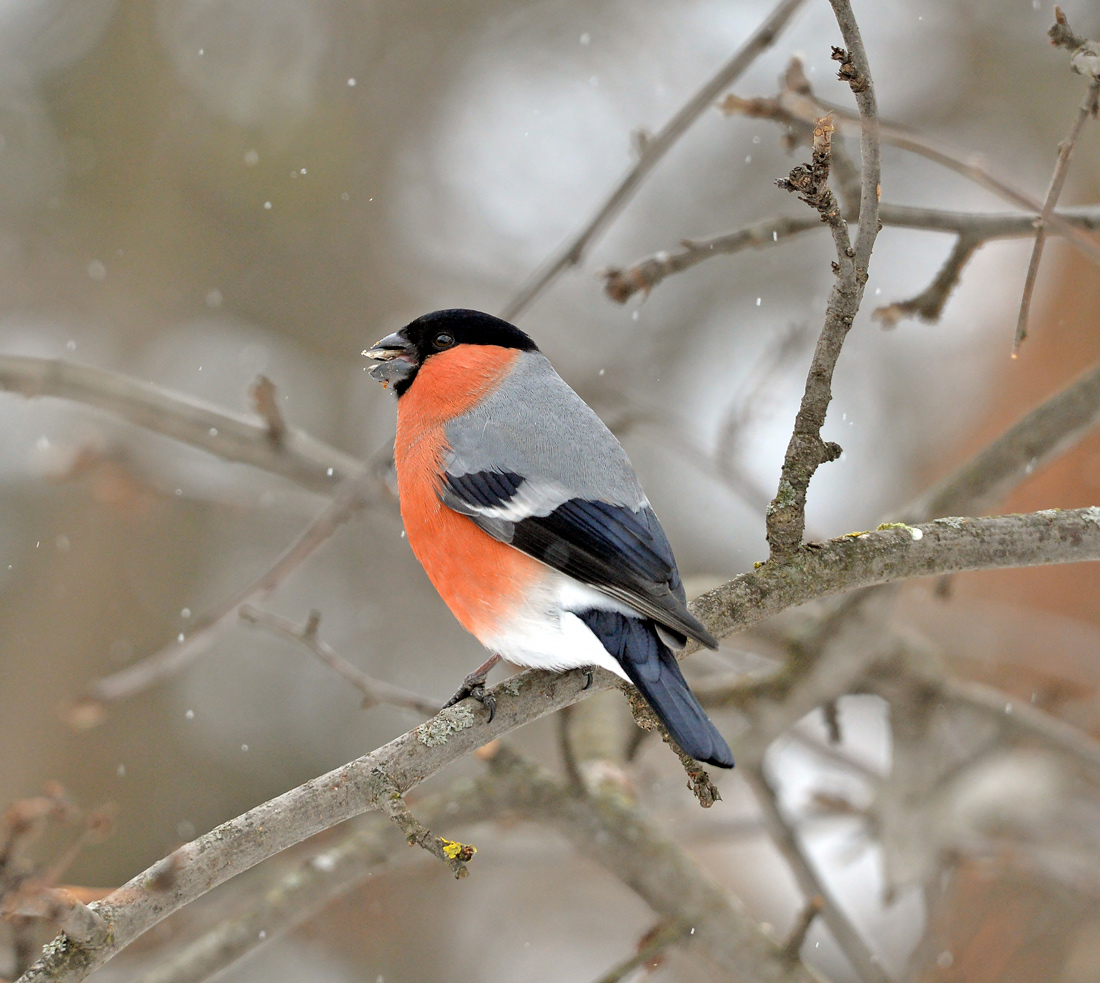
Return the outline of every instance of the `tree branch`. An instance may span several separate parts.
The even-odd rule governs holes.
[[[82,728],[97,725],[103,718],[107,705],[132,696],[175,675],[209,649],[217,629],[234,618],[243,604],[272,591],[343,523],[370,501],[374,478],[363,468],[343,481],[331,501],[269,569],[251,583],[219,603],[196,619],[188,636],[181,634],[177,641],[116,673],[91,682],[83,695],[66,707],[65,716],[71,726]]]
[[[651,171],[702,113],[710,108],[719,95],[747,70],[756,59],[773,44],[804,0],[782,0],[757,30],[716,74],[704,84],[657,134],[647,140],[635,164],[616,187],[610,196],[575,238],[531,276],[501,313],[506,320],[514,320],[565,270],[580,263],[587,249],[626,205]]]
[[[1007,202],[1035,215],[1042,214],[1042,205],[1034,198],[997,177],[973,160],[964,160],[905,128],[879,121],[877,131],[882,142],[922,157],[958,174]],[[834,113],[837,125],[842,127],[855,121],[858,117],[843,108],[807,96],[797,101],[762,97],[748,99],[730,96],[720,107],[728,114],[737,113],[754,118],[766,119],[803,128],[812,125],[812,120],[826,112]],[[1081,228],[1067,221],[1056,211],[1048,217],[1051,230],[1055,229],[1094,263],[1100,263],[1100,244]]]
[[[622,983],[631,978],[635,970],[647,965],[660,956],[663,951],[681,942],[688,934],[691,927],[680,920],[662,922],[650,929],[639,943],[636,953],[618,964],[599,977],[594,983]]]
[[[762,761],[752,760],[743,764],[745,775],[756,796],[772,841],[786,860],[809,904],[816,898],[820,900],[819,911],[838,945],[863,983],[889,983],[889,978],[870,949],[820,877],[803,850],[795,832],[783,816],[778,804],[776,791],[766,773]]]
[[[168,914],[263,860],[320,831],[380,806],[375,771],[384,772],[401,794],[491,740],[618,682],[607,672],[598,672],[588,687],[582,671],[556,674],[527,670],[493,688],[497,708],[492,721],[485,721],[486,712],[468,700],[445,710],[412,731],[369,754],[263,804],[182,847],[92,907],[109,922],[111,935],[104,946],[89,949],[64,936],[48,946],[39,962],[21,978],[21,983],[69,983],[85,977]],[[798,553],[788,561],[771,561],[696,600],[691,608],[719,638],[743,629],[794,605],[866,585],[972,569],[990,569],[1100,559],[1100,507],[978,519],[946,519],[916,527],[898,526],[844,537]],[[174,871],[172,878],[157,878],[167,864]]]
[[[886,327],[892,327],[906,317],[917,316],[927,322],[934,322],[939,320],[950,294],[959,282],[963,268],[977,249],[983,244],[983,240],[965,234],[958,237],[951,252],[931,284],[922,292],[909,300],[893,302],[875,309],[871,316]]]
[[[432,716],[439,711],[441,705],[417,694],[368,675],[338,653],[319,637],[320,613],[312,610],[305,625],[301,628],[288,620],[245,603],[239,609],[239,616],[242,621],[268,630],[281,637],[297,643],[308,650],[337,674],[363,693],[363,709],[382,704],[403,708],[425,716]]]
[[[836,205],[829,206],[827,200],[806,199],[816,204],[832,232],[837,249],[834,286],[828,304],[824,323],[810,366],[805,389],[783,464],[777,495],[766,512],[767,537],[773,559],[790,555],[800,548],[805,528],[805,509],[808,487],[818,466],[836,459],[842,451],[838,444],[822,441],[821,432],[831,398],[831,379],[845,339],[859,309],[868,275],[868,264],[878,230],[878,199],[880,188],[879,128],[871,73],[859,31],[847,0],[830,0],[848,50],[833,48],[833,58],[841,62],[840,77],[850,83],[860,113],[862,169],[859,224],[854,245],[849,245],[847,226]],[[814,129],[814,160],[810,172],[824,164],[824,173],[814,179],[823,183],[828,173],[828,138],[819,138],[820,120]]]
[[[1031,411],[971,459],[893,514],[891,518],[906,522],[921,521],[931,516],[966,513],[980,514],[999,501],[1018,483],[1067,451],[1100,423],[1100,363]]]
[[[363,463],[294,427],[287,428],[280,441],[271,440],[269,426],[212,407],[201,401],[121,374],[53,359],[0,355],[0,388],[30,398],[49,396],[66,399],[108,411],[136,425],[202,449],[229,461],[248,464],[286,478],[309,490],[331,495],[342,480],[361,469]]]
[[[69,938],[79,945],[95,948],[102,945],[107,941],[109,929],[107,921],[97,911],[80,901],[72,892],[60,887],[37,887],[31,882],[5,898],[0,914],[4,918],[41,918],[51,921]]]
[[[662,251],[637,261],[627,268],[612,267],[603,271],[606,295],[618,303],[624,303],[637,292],[646,295],[667,277],[687,270],[712,257],[736,253],[748,248],[763,249],[821,227],[821,223],[812,216],[770,218],[730,232],[706,238],[681,240],[682,250],[675,252]],[[948,232],[982,243],[997,239],[1024,238],[1034,234],[1037,216],[1013,213],[976,213],[923,208],[882,203],[880,207],[880,220],[884,226]],[[1100,228],[1100,206],[1088,206],[1058,211],[1057,216],[1066,223],[1089,229]],[[845,210],[845,218],[851,222],[855,213]]]
[[[1059,153],[1036,229],[1035,240],[1024,285],[1013,349],[1014,355],[1026,337],[1029,313],[1034,288],[1046,238],[1046,227],[1059,199],[1068,173],[1070,159],[1084,124],[1090,116],[1095,117],[1100,96],[1100,79],[1094,79],[1088,89],[1068,134],[1059,146]],[[1052,32],[1062,27],[1072,35],[1059,9],[1058,18]]]

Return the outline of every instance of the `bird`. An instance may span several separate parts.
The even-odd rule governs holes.
[[[688,686],[674,654],[691,639],[715,650],[719,642],[687,608],[684,587],[668,540],[619,441],[564,380],[526,332],[502,319],[474,310],[450,309],[424,314],[362,353],[376,361],[369,373],[397,396],[397,424],[394,453],[400,509],[408,544],[457,620],[489,650],[490,658],[467,676],[448,706],[472,695],[494,711],[483,682],[500,658],[516,665],[554,671],[599,666],[634,685],[680,748],[694,760],[725,768],[733,767],[733,753]]]

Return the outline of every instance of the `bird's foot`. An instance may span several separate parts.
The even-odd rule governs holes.
[[[496,699],[490,690],[485,687],[483,675],[479,681],[472,674],[467,676],[462,685],[451,698],[444,704],[444,708],[450,707],[467,698],[472,698],[482,704],[489,712],[488,723],[493,721],[495,714]]]
[[[586,691],[591,687],[593,680],[593,676],[596,666],[589,666],[585,667],[580,667],[585,676],[585,684],[582,691]]]
[[[490,714],[488,722],[492,722],[495,715],[496,698],[491,691],[486,688],[485,681],[489,672],[499,660],[500,656],[495,656],[465,677],[462,684],[452,697],[444,704],[444,708],[450,707],[467,698],[473,698],[484,706]]]

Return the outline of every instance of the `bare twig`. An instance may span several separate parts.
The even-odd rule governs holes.
[[[604,271],[606,294],[614,301],[624,303],[637,292],[646,295],[667,277],[686,270],[715,256],[737,253],[748,248],[763,249],[822,227],[818,220],[809,216],[771,218],[731,232],[706,238],[681,240],[682,250],[675,252],[660,252],[638,261],[627,268],[609,268]],[[881,203],[880,218],[884,226],[951,232],[979,243],[996,239],[1023,238],[1034,234],[1036,216],[1012,213],[975,213],[922,208]],[[1100,207],[1090,206],[1063,210],[1057,213],[1064,222],[1093,230],[1100,227]],[[845,218],[851,221],[855,213],[845,210]]]
[[[931,516],[969,513],[978,515],[1000,500],[1015,485],[1067,451],[1100,423],[1100,365],[1096,365],[1030,412],[970,460],[897,511],[890,518],[906,522],[921,521]]]
[[[984,241],[969,235],[960,235],[947,259],[930,285],[922,292],[909,300],[893,302],[877,308],[871,316],[886,327],[892,327],[904,318],[916,315],[926,322],[934,322],[939,319],[950,294],[959,281],[963,268],[977,249],[982,245]]]
[[[824,900],[819,894],[808,899],[790,931],[784,946],[784,953],[788,959],[793,960],[799,958],[802,946],[813,923],[824,907]]]
[[[242,605],[273,590],[343,523],[368,503],[373,478],[362,470],[345,479],[330,503],[268,570],[252,582],[197,618],[190,633],[179,637],[177,641],[119,672],[92,682],[82,697],[66,708],[65,716],[73,727],[93,726],[101,721],[108,704],[130,697],[174,676],[210,647],[217,629],[233,620]]]
[[[582,671],[553,674],[527,670],[495,687],[496,711],[492,720],[466,700],[373,752],[271,800],[185,845],[92,907],[110,923],[110,938],[105,945],[91,950],[62,935],[44,951],[42,958],[21,979],[21,983],[69,983],[83,978],[175,910],[263,860],[324,829],[381,806],[376,772],[382,772],[402,795],[444,767],[505,733],[615,684],[610,673],[597,673],[588,687]],[[915,527],[895,527],[834,540],[817,549],[801,551],[785,563],[772,561],[701,597],[691,608],[721,638],[810,599],[869,584],[954,571],[1100,559],[1100,507],[971,520],[950,519]],[[150,886],[150,878],[168,861],[175,874],[159,891]],[[673,916],[691,912],[679,897]]]
[[[943,518],[922,525],[886,524],[875,532],[853,533],[803,551],[788,560],[772,560],[697,598],[690,607],[719,638],[762,621],[788,607],[818,597],[853,591],[859,588],[911,578],[965,570],[1059,562],[1076,562],[1092,559],[1093,540],[1100,544],[1100,506],[1077,510],[1054,510],[991,518]]]
[[[414,816],[407,804],[401,791],[391,778],[380,769],[376,768],[371,776],[373,785],[372,797],[384,813],[402,833],[410,846],[418,846],[437,858],[450,868],[456,880],[468,876],[468,863],[477,852],[474,846],[436,836],[430,829]]]
[[[809,904],[820,898],[820,912],[832,935],[860,978],[867,983],[888,983],[889,979],[879,963],[815,869],[803,850],[795,832],[782,815],[777,800],[777,794],[768,777],[762,761],[745,762],[743,774],[753,788],[771,838],[788,863]]]
[[[655,731],[678,758],[687,778],[687,786],[703,809],[709,809],[722,798],[718,789],[703,766],[685,753],[673,739],[666,728],[649,705],[633,687],[621,685],[623,692],[626,697],[636,724],[643,731]]]
[[[504,748],[492,758],[490,775],[480,784],[481,798],[489,805],[558,830],[582,855],[592,858],[631,886],[661,918],[686,925],[688,933],[683,940],[699,947],[725,974],[760,983],[806,983],[819,978],[800,961],[792,965],[783,956],[779,944],[749,919],[682,849],[658,831],[621,791],[607,788],[602,794],[578,795],[551,774]]]
[[[1032,705],[1025,700],[1015,699],[992,687],[976,682],[945,679],[934,684],[936,690],[946,700],[979,709],[995,718],[1000,726],[1014,731],[1020,737],[1035,740],[1087,766],[1096,776],[1100,776],[1100,743],[1079,729]]]
[[[879,121],[877,131],[882,142],[925,158],[962,176],[1002,199],[1033,214],[1041,214],[1042,206],[1036,199],[997,177],[974,160],[965,160],[905,128]],[[825,112],[833,112],[837,126],[854,123],[857,117],[849,111],[826,102],[807,97],[797,101],[760,97],[751,99],[735,98],[724,100],[721,108],[729,114],[737,113],[755,118],[769,119],[786,125],[809,126],[815,118]],[[1067,221],[1056,211],[1048,217],[1051,232],[1054,228],[1094,263],[1100,263],[1100,244],[1079,227]]]
[[[116,373],[51,359],[0,355],[0,388],[29,398],[49,396],[71,400],[111,412],[132,423],[206,450],[224,459],[249,464],[284,477],[312,491],[332,494],[343,479],[361,470],[363,463],[293,427],[278,446],[268,436],[268,428],[241,416],[226,413],[195,399]]]
[[[605,278],[604,292],[614,301],[623,303],[639,291],[645,296],[666,277],[687,269],[715,255],[737,252],[747,248],[764,248],[783,240],[820,227],[820,219],[809,216],[769,219],[721,236],[702,240],[681,239],[682,251],[675,253],[661,252],[633,264],[625,269],[615,267],[603,269],[600,274]]]
[[[394,844],[387,826],[377,821],[363,823],[299,863],[259,897],[251,900],[241,912],[218,923],[215,927],[173,952],[158,958],[157,965],[139,979],[139,983],[202,983],[255,949],[283,935],[311,919],[330,903],[362,883],[372,872],[389,860]]]
[[[577,236],[560,252],[545,263],[542,268],[534,273],[502,312],[502,317],[512,321],[527,308],[541,292],[565,270],[580,263],[587,249],[626,205],[650,172],[702,113],[708,109],[723,90],[732,85],[764,51],[772,45],[804,0],[782,0],[756,31],[718,72],[702,86],[659,132],[646,139],[635,164]]]
[[[1097,101],[1100,96],[1100,80],[1095,80],[1090,85],[1068,133],[1059,146],[1059,152],[1043,206],[1036,228],[1035,241],[1025,281],[1014,341],[1013,351],[1015,355],[1026,336],[1031,301],[1046,238],[1046,226],[1056,206],[1068,174],[1070,159],[1086,120],[1097,113]],[[1064,14],[1059,23],[1064,25]]]
[[[342,656],[319,637],[320,613],[312,610],[305,625],[301,627],[288,620],[245,603],[239,609],[239,618],[246,623],[265,628],[277,635],[302,645],[336,673],[363,693],[363,708],[384,704],[399,707],[427,716],[432,716],[440,710],[440,704],[410,691],[370,676]]]
[[[848,81],[857,101],[861,122],[862,180],[858,231],[854,244],[849,244],[847,225],[836,206],[818,188],[809,200],[830,226],[837,249],[834,285],[827,308],[825,320],[810,366],[805,389],[783,464],[777,495],[766,512],[767,537],[773,559],[789,555],[800,548],[805,526],[806,495],[811,480],[819,465],[836,459],[841,451],[839,445],[822,440],[821,432],[832,395],[830,382],[845,339],[859,309],[868,275],[868,264],[878,230],[878,200],[880,188],[879,130],[871,73],[859,31],[847,0],[830,0],[848,50],[834,48],[834,58],[841,62],[841,77]],[[827,178],[829,144],[827,131],[815,123],[811,183],[818,185]]]

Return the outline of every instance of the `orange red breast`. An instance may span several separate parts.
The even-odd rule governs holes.
[[[531,585],[547,575],[540,562],[492,538],[470,519],[442,505],[439,494],[448,446],[444,427],[449,421],[470,410],[502,383],[520,354],[517,350],[494,346],[462,346],[433,356],[419,370],[416,384],[399,400],[395,454],[402,517],[410,546],[442,598],[463,626],[482,641],[501,632],[511,614],[522,605]]]

